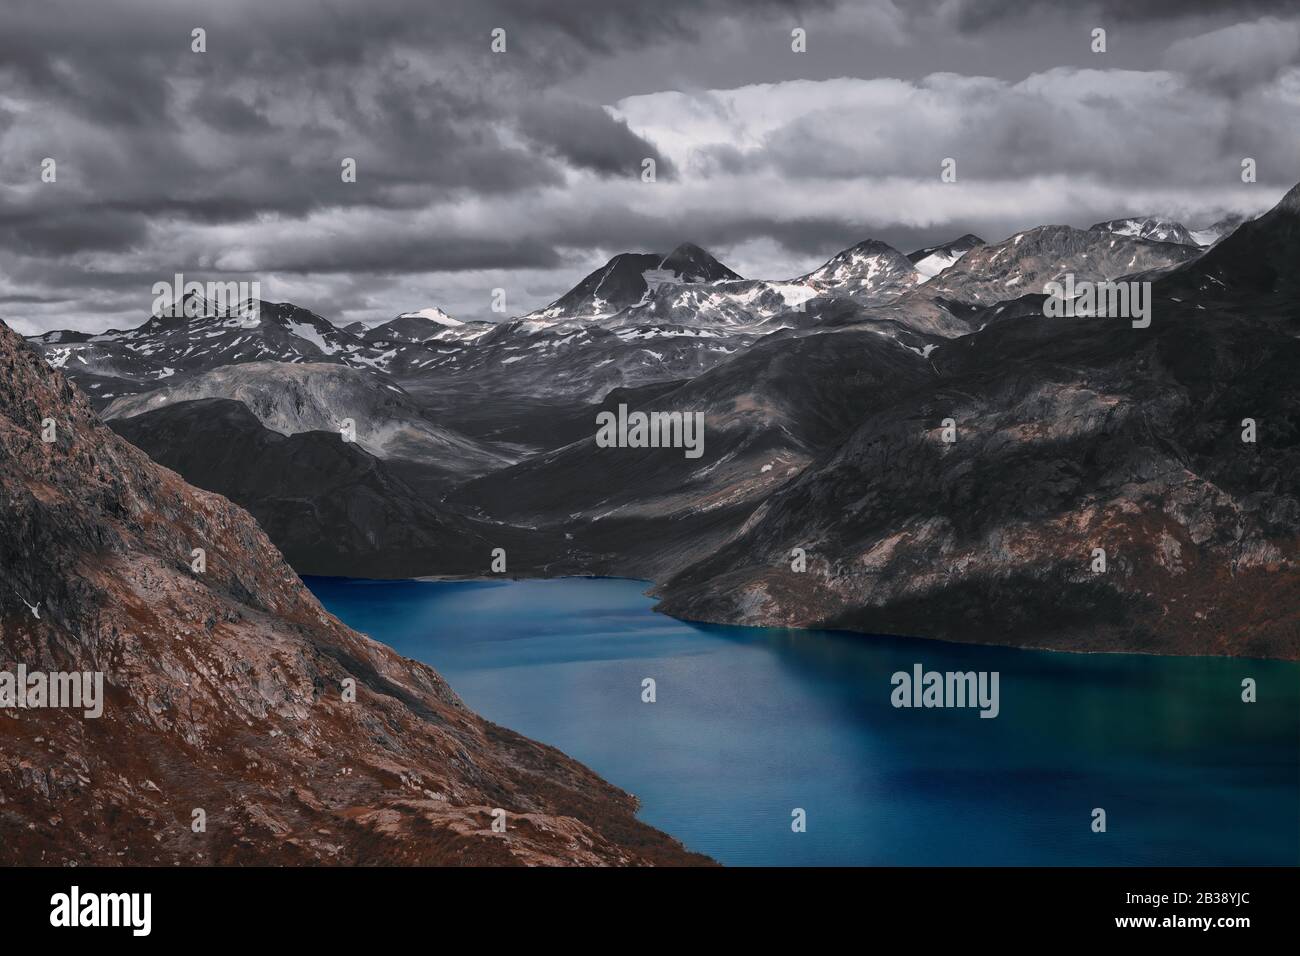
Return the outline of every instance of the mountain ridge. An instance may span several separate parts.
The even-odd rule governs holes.
[[[0,845],[0,862],[58,865],[314,863],[331,864],[636,864],[709,862],[635,819],[635,800],[561,754],[471,714],[436,672],[352,631],[322,609],[248,514],[220,496],[195,489],[108,429],[70,381],[0,322],[0,648],[5,666],[103,673],[106,700],[99,720],[63,708],[5,709],[6,745],[0,752],[0,792],[8,836]],[[506,809],[510,828],[499,834],[491,826],[495,807]],[[196,574],[190,563],[196,546],[206,550],[206,567]],[[42,441],[43,418],[54,420],[53,442]],[[355,680],[355,702],[344,691]]]

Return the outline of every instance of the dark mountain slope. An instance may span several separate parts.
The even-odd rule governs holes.
[[[378,372],[322,363],[285,363],[257,362],[222,367],[146,393],[117,399],[102,411],[106,419],[135,416],[170,404],[213,398],[238,400],[250,409],[265,426],[286,436],[311,431],[332,431],[338,434],[341,422],[352,419],[357,444],[378,458],[408,460],[422,465],[433,475],[464,478],[513,463],[512,457],[458,433],[429,418],[407,392],[391,378]]]
[[[771,337],[724,364],[680,386],[614,393],[588,411],[586,434],[580,441],[462,485],[449,494],[450,503],[486,516],[532,527],[540,534],[565,535],[569,570],[647,576],[706,552],[738,528],[754,508],[824,451],[838,444],[874,406],[934,378],[929,363],[915,351],[878,332],[854,329],[799,338]],[[630,411],[704,413],[705,437],[702,457],[691,459],[679,448],[601,448],[595,442],[597,410],[615,410],[624,402]]]
[[[309,432],[287,436],[266,429],[241,401],[209,399],[177,403],[110,423],[113,430],[198,487],[221,494],[248,510],[298,573],[379,578],[486,571],[493,547],[503,546],[518,554],[518,536],[493,529],[488,539],[468,522],[440,512],[395,475],[388,464],[332,432]]]
[[[1193,299],[1208,307],[1211,303],[1226,308],[1287,308],[1300,297],[1300,185],[1296,185],[1273,209],[1256,219],[1244,222],[1195,261],[1182,266],[1163,279],[1159,290],[1166,296]]]
[[[1276,210],[1222,243],[1225,251],[1158,281],[1153,325],[1141,330],[1107,318],[1056,320],[1032,315],[991,325],[934,353],[939,382],[876,406],[852,436],[763,503],[732,543],[672,578],[663,589],[663,611],[686,618],[734,623],[834,627],[1045,647],[1297,658],[1300,647],[1300,386],[1293,371],[1300,363],[1300,304],[1293,299],[1264,322],[1247,307],[1259,295],[1285,297],[1280,257],[1295,239],[1299,215],[1294,190]],[[1215,275],[1233,306],[1211,310],[1168,294],[1188,276]],[[788,555],[793,547],[808,549],[807,573],[790,572]],[[1094,547],[1106,548],[1110,568],[1098,575],[1089,567]],[[956,420],[958,440],[945,445],[939,432],[944,418]],[[1258,443],[1241,442],[1244,418],[1257,421]]]
[[[4,709],[0,769],[0,863],[90,864],[207,863],[635,864],[704,862],[634,818],[635,801],[564,755],[474,716],[434,671],[352,631],[321,609],[248,514],[220,496],[193,488],[106,428],[77,389],[0,323],[0,668],[103,673],[106,706],[98,720],[66,708]],[[491,811],[498,806],[508,812],[508,832],[491,832]],[[207,550],[206,572],[191,572],[191,548]],[[43,418],[58,422],[57,441],[41,441]],[[206,812],[206,829],[192,829],[196,808]],[[356,681],[356,701],[342,695],[347,680]]]

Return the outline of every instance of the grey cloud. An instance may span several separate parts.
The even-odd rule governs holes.
[[[561,259],[548,243],[531,239],[471,239],[456,237],[436,237],[414,244],[409,238],[360,233],[324,241],[304,241],[287,248],[276,247],[263,251],[257,268],[271,272],[323,274],[360,271],[388,274],[412,272],[449,272],[501,268],[542,268],[556,266]]]
[[[1007,20],[1047,14],[1061,14],[1063,5],[1056,0],[921,0],[907,7],[913,15],[936,16],[962,30],[974,32]],[[1070,13],[1082,17],[1103,18],[1119,22],[1133,22],[1219,16],[1224,14],[1226,5],[1219,0],[1087,0],[1070,5]],[[1244,17],[1269,13],[1294,11],[1293,0],[1234,0],[1230,8],[1232,16]]]
[[[961,179],[1015,183],[1037,176],[1062,175],[1139,186],[1166,184],[1174,174],[1181,183],[1223,184],[1246,154],[1258,158],[1270,183],[1290,184],[1296,176],[1293,128],[1300,119],[1300,108],[1282,103],[1226,103],[1212,93],[1194,88],[1167,87],[1160,81],[1135,85],[1131,78],[1065,71],[1041,75],[1030,85],[936,79],[914,88],[874,113],[810,94],[808,110],[766,134],[759,147],[741,151],[729,144],[709,145],[702,151],[701,172],[712,177],[772,169],[791,181],[823,178],[845,180],[897,177],[918,180],[937,178],[942,159],[956,158]]]
[[[0,216],[0,244],[28,255],[61,255],[84,251],[120,250],[144,239],[147,233],[147,221],[137,213],[103,213],[88,217],[78,211],[39,215],[26,215],[11,218]]]
[[[1101,93],[1077,115],[1062,115],[1052,97],[938,90],[934,95],[964,100],[967,110],[949,125],[925,126],[904,111],[878,116],[880,130],[867,137],[831,100],[755,142],[716,143],[674,169],[672,142],[609,116],[597,75],[632,77],[638,93],[693,89],[694,67],[730,43],[718,84],[824,76],[880,67],[853,46],[864,22],[859,5],[739,0],[664,0],[651,4],[482,0],[370,0],[365,4],[322,4],[315,0],[138,0],[130,4],[10,0],[0,35],[0,184],[0,299],[49,321],[97,322],[103,314],[130,314],[157,274],[234,261],[255,277],[282,274],[318,312],[368,310],[427,281],[431,297],[482,270],[526,273],[529,288],[563,290],[610,252],[669,249],[687,239],[719,252],[766,239],[796,258],[825,256],[869,236],[905,249],[972,230],[990,239],[1036,223],[1019,220],[1019,183],[1044,171],[1112,189],[1096,201],[1175,181],[1189,193],[1235,173],[1241,154],[1259,158],[1262,184],[1295,181],[1293,119],[1284,105],[1239,96],[1224,124],[1197,125],[1238,91],[1274,78],[1292,59],[1278,38],[1225,30],[1173,44],[1164,63],[1199,85],[1150,110],[1128,105],[1123,89]],[[1109,0],[1062,13],[1059,4],[933,2],[897,6],[911,44],[901,55],[931,70],[951,69],[949,55],[977,30],[983,59],[1022,62],[990,26],[1021,16],[1092,18],[1223,27],[1225,12],[1208,4]],[[920,177],[944,155],[958,155],[963,179],[1006,184],[1003,209],[972,220],[959,206],[924,227],[906,225],[881,176]],[[790,24],[816,19],[820,30],[844,24],[848,61],[784,56]],[[670,197],[656,204],[635,180],[644,157],[655,157],[662,186],[716,185],[721,200],[704,210]],[[797,211],[829,183],[880,190],[878,206],[865,212]],[[779,173],[779,194],[753,195],[728,183],[761,170]],[[31,188],[46,154],[59,159],[59,184]],[[358,182],[341,183],[338,162],[346,155],[358,160]],[[208,29],[208,54],[190,53],[190,29]],[[508,30],[508,54],[489,53],[489,31]],[[1087,209],[1088,221],[1152,209]],[[1283,9],[1279,3],[1245,3],[1251,17]],[[1142,68],[1160,64],[1163,38]],[[1061,209],[1085,205],[1063,195]],[[831,44],[814,34],[813,52]]]
[[[1194,82],[1235,96],[1274,79],[1285,69],[1300,64],[1300,20],[1283,21],[1273,17],[1266,17],[1256,21],[1240,23],[1174,42],[1166,52],[1164,62],[1168,68],[1185,74]]]
[[[217,130],[235,134],[272,131],[274,127],[270,120],[258,107],[224,91],[216,90],[204,90],[192,107],[195,117]]]
[[[530,106],[519,118],[519,129],[550,154],[561,157],[573,166],[612,176],[640,176],[642,160],[650,158],[656,162],[656,178],[672,179],[676,170],[656,147],[629,129],[626,122],[613,118],[601,107],[568,99],[546,99]]]

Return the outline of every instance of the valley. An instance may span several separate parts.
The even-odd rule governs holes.
[[[260,303],[256,329],[229,318],[150,320],[137,329],[94,336],[50,331],[30,344],[79,384],[115,430],[198,486],[223,493],[250,510],[299,572],[374,577],[482,577],[494,548],[506,549],[510,576],[611,575],[653,580],[660,610],[690,620],[770,626],[825,627],[1057,649],[1300,657],[1296,554],[1300,396],[1287,370],[1300,358],[1300,314],[1288,265],[1300,251],[1300,191],[1293,188],[1275,209],[1203,244],[1185,227],[1157,217],[1101,223],[1089,230],[1044,225],[992,243],[970,235],[906,255],[872,239],[843,250],[814,271],[788,280],[747,280],[689,242],[668,254],[619,254],[544,309],[496,323],[463,323],[432,306],[379,325],[340,327],[294,304]],[[1066,312],[1048,291],[1122,282],[1150,284],[1146,323]],[[701,454],[601,438],[600,422],[702,415]],[[1257,444],[1238,440],[1244,417],[1263,423]],[[1095,547],[1111,556],[1108,574],[1088,571]],[[808,554],[807,571],[793,573],[786,558],[795,547]],[[939,423],[952,419],[958,440],[937,442]],[[355,423],[355,445],[338,436],[344,421]]]

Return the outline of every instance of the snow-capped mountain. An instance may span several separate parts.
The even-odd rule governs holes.
[[[402,313],[397,317],[398,320],[421,319],[443,326],[456,327],[464,324],[463,322],[454,318],[439,307],[427,307],[427,308],[412,312]]]
[[[1122,236],[1099,230],[1081,230],[1066,226],[1042,226],[1019,233],[1002,242],[974,247],[948,268],[913,291],[873,311],[877,316],[921,333],[951,337],[975,331],[1006,307],[1008,314],[1022,313],[1024,308],[1012,304],[1024,296],[1042,295],[1045,284],[1073,275],[1076,280],[1101,281],[1171,268],[1199,255],[1198,247]]]
[[[636,327],[665,325],[724,331],[770,331],[777,326],[762,329],[778,316],[800,309],[820,292],[815,286],[802,280],[776,281],[745,279],[704,284],[687,284],[658,287],[643,300],[601,323],[608,327]]]
[[[1096,224],[1090,228],[1120,235],[1157,241],[1170,242],[1202,248],[1208,247],[1232,232],[1246,220],[1246,216],[1239,214],[1230,214],[1201,229],[1191,229],[1172,219],[1157,217],[1118,219]]]
[[[386,345],[406,343],[423,343],[437,338],[448,331],[461,329],[467,324],[452,317],[441,309],[434,307],[412,312],[402,313],[393,319],[368,329],[360,335],[362,341],[372,345]]]
[[[606,322],[563,322],[540,328],[527,318],[500,323],[472,342],[431,342],[419,352],[400,353],[390,364],[393,374],[405,379],[416,378],[443,383],[463,383],[463,387],[501,394],[578,398],[594,402],[611,389],[691,377],[728,359],[757,339],[757,333],[659,323],[619,326]]]
[[[197,314],[155,315],[135,329],[110,331],[86,337],[81,333],[51,332],[32,340],[55,365],[67,367],[72,363],[126,377],[168,377],[172,373],[254,361],[334,361],[345,363],[366,351],[360,339],[313,312],[290,303],[246,302],[224,313],[214,312],[196,299],[188,299],[195,304],[187,310]],[[361,357],[351,364],[368,364]]]
[[[872,323],[873,332],[918,350],[1005,316],[987,311],[1042,290],[1042,285],[1067,273],[1096,280],[1169,267],[1197,254],[1197,247],[1060,227],[1038,227],[990,247],[970,235],[905,256],[885,243],[868,239],[838,253],[817,269],[796,278],[778,281],[742,279],[704,251],[687,243],[668,256],[624,254],[589,276],[545,311],[502,322],[459,321],[437,307],[406,312],[378,326],[337,328],[321,316],[288,303],[260,303],[256,314],[247,306],[231,314],[152,318],[137,329],[92,335],[52,331],[30,341],[50,362],[76,378],[100,406],[121,397],[180,384],[212,369],[254,362],[325,363],[386,373],[403,382],[423,382],[422,388],[492,389],[497,394],[531,394],[553,400],[597,400],[611,388],[641,386],[700,375],[775,332],[800,336],[820,326]],[[616,302],[632,302],[606,315]]]
[[[1225,461],[1242,414],[1266,414],[1277,430],[1296,418],[1295,367],[1300,186],[1274,209],[1205,249],[1143,225],[1102,229],[1037,226],[990,245],[969,236],[905,256],[881,242],[859,242],[807,274],[784,281],[740,279],[705,253],[616,258],[564,297],[576,311],[456,325],[420,310],[358,332],[336,329],[304,309],[266,306],[254,344],[286,355],[271,361],[244,362],[238,317],[153,320],[133,332],[90,337],[49,332],[28,342],[87,386],[118,382],[116,361],[150,393],[115,400],[108,414],[132,417],[140,443],[162,449],[193,430],[218,447],[221,434],[270,449],[263,429],[301,439],[353,416],[364,429],[360,447],[384,462],[363,487],[398,479],[467,520],[523,535],[539,555],[512,565],[530,572],[641,574],[661,582],[668,606],[710,619],[779,624],[746,596],[791,588],[770,557],[812,536],[824,554],[845,556],[802,596],[799,622],[847,621],[865,629],[910,627],[918,595],[955,595],[947,570],[918,588],[915,568],[961,554],[960,586],[985,590],[995,606],[1007,575],[1023,575],[1047,607],[1090,549],[1103,501],[1133,542],[1154,513],[1146,488],[1197,511],[1192,521],[1164,512],[1169,534],[1190,555],[1214,528],[1208,587],[1252,553],[1263,567],[1284,546],[1294,489],[1275,485],[1296,470],[1250,451]],[[591,412],[620,405],[701,410],[711,437],[703,461],[663,454],[603,454],[594,443]],[[1070,276],[1079,281],[1150,279],[1161,317],[1140,335],[1114,322],[1048,320],[1041,309],[1044,285]],[[265,487],[243,489],[260,507],[273,500],[285,542],[310,556],[314,538],[336,534],[328,522],[292,525],[299,490],[277,477]],[[1176,650],[1199,618],[1147,618],[1146,582],[1116,576],[1106,602],[1131,601],[1141,626],[1164,627],[1163,645]],[[963,468],[943,464],[923,428],[949,414],[964,425]],[[981,495],[972,528],[932,524],[934,502],[962,502]],[[1160,607],[1184,607],[1186,565],[1160,582]],[[990,549],[987,542],[1024,534],[1027,506],[1045,517],[1034,543]],[[882,600],[861,598],[863,554],[885,571],[872,579]],[[1162,538],[1140,558],[1148,569],[1169,566]],[[212,404],[244,404],[252,415],[215,421]],[[1096,599],[1079,590],[1075,607],[1093,622]],[[1242,515],[1253,516],[1245,552],[1239,539]],[[222,459],[222,480],[241,478],[237,465]],[[1057,636],[1070,647],[1078,636],[1069,620]],[[194,454],[176,463],[192,470],[207,466]],[[423,574],[420,556],[397,573]],[[1248,503],[1274,486],[1266,509]],[[954,634],[969,625],[963,612],[951,622]],[[1022,618],[990,623],[993,634]]]
[[[1065,226],[1043,226],[1021,232],[1002,242],[973,249],[942,274],[925,285],[926,295],[940,295],[958,302],[986,305],[1017,298],[1026,293],[1041,293],[1046,282],[1061,281],[1066,274],[1073,274],[1076,280],[1100,281],[1175,265],[1197,255],[1196,246],[1122,236],[1098,230],[1080,230]]]
[[[892,247],[880,241],[868,239],[838,253],[817,269],[795,280],[816,290],[818,294],[852,298],[865,305],[886,301],[913,289],[923,280],[922,275],[908,258]]]
[[[683,243],[667,255],[627,253],[616,255],[605,266],[590,273],[578,285],[543,309],[530,314],[528,318],[538,320],[591,319],[611,316],[623,309],[641,302],[649,292],[663,284],[706,283],[740,279],[739,275],[723,265],[708,253],[692,243]]]
[[[842,298],[866,307],[885,303],[916,287],[923,279],[908,259],[895,249],[875,240],[866,240],[837,254],[811,273],[788,280],[741,279],[691,283],[664,283],[649,291],[641,300],[599,323],[612,328],[667,326],[713,330],[722,333],[737,332],[761,334],[806,324],[801,315],[815,298]]]
[[[1197,244],[1203,247],[1209,247],[1230,234],[1249,218],[1240,214],[1231,214],[1201,229],[1192,231],[1191,235]]]
[[[933,278],[945,269],[952,265],[973,248],[985,244],[981,238],[968,233],[952,241],[919,249],[907,255],[908,260],[912,262],[925,281]]]
[[[45,344],[69,344],[85,342],[95,334],[71,330],[52,330],[33,337],[31,341],[38,341]]]
[[[1090,229],[1127,237],[1194,246],[1202,245],[1188,228],[1176,221],[1159,217],[1144,217],[1119,219],[1094,224]]]

